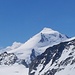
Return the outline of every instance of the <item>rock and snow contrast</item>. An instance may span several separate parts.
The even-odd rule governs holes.
[[[20,43],[14,42],[12,46],[8,46],[8,47],[2,50],[1,49],[0,56],[0,74],[3,75],[11,75],[9,74],[14,75],[63,75],[64,72],[64,75],[74,75],[75,65],[74,67],[75,63],[74,64],[75,60],[75,38],[69,38],[63,34],[62,34],[57,31],[55,31],[49,28],[44,28],[43,30],[28,40],[28,41],[24,43]]]

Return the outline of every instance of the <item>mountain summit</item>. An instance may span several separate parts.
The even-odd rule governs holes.
[[[49,33],[58,32],[50,28],[44,27],[46,28],[42,28],[44,29],[40,32],[43,33]]]
[[[40,32],[50,32],[55,31],[53,29],[45,27],[46,28],[42,28],[44,29]]]

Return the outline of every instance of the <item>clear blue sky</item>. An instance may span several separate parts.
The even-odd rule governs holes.
[[[0,0],[0,47],[4,47],[10,45],[15,41],[22,42],[24,42],[34,35],[40,31],[45,27],[49,27],[60,32],[65,34],[71,37],[74,36],[75,36],[75,0]]]

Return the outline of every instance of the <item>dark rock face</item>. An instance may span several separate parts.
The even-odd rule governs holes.
[[[38,41],[43,43],[44,41],[48,41],[48,37],[47,39],[44,34],[41,33],[41,39],[42,40]]]
[[[73,56],[70,56],[65,59],[66,60],[59,62],[61,63],[56,62],[56,60],[58,60],[61,56],[63,51],[66,49],[68,50],[69,49],[71,45],[75,46],[75,40],[74,40],[67,42],[63,42],[57,45],[52,46],[54,47],[48,47],[50,48],[46,49],[46,51],[40,55],[36,57],[34,61],[33,60],[29,67],[29,75],[35,75],[35,71],[37,71],[37,68],[39,64],[42,64],[43,66],[41,70],[40,70],[38,75],[40,75],[40,73],[50,61],[52,61],[50,65],[48,66],[52,66],[55,62],[57,67],[58,65],[58,68],[56,69],[52,68],[52,69],[47,71],[47,72],[44,73],[44,75],[55,75],[56,72],[61,70],[65,68],[60,68],[61,65],[67,66],[69,63],[74,64],[75,63],[75,59],[73,59]],[[68,54],[71,55],[72,55],[72,53]],[[31,71],[35,70],[34,71],[34,72]],[[74,60],[71,60],[72,59]]]
[[[18,58],[17,57],[14,53],[10,53],[4,52],[5,53],[1,53],[0,56],[0,65],[4,64],[5,65],[10,65],[14,64],[17,60]]]
[[[17,62],[18,64],[22,64],[23,65],[27,68],[30,66],[25,62],[25,59],[18,59]]]
[[[70,60],[74,57],[69,57],[67,58],[63,61],[60,62],[59,66],[64,65],[62,66],[66,66],[72,61]]]
[[[30,56],[31,60],[32,61],[36,58],[35,51],[36,50],[32,49],[32,52]]]
[[[57,71],[57,69],[51,69],[53,70],[49,70],[43,75],[54,75]]]
[[[62,52],[65,47],[65,45],[61,44],[61,45],[58,45],[58,46],[56,45],[47,49],[44,53],[37,57],[34,61],[32,61],[31,65],[30,65],[30,73],[32,69],[37,70],[36,68],[40,63],[43,64],[43,68],[42,69],[51,61],[51,59],[53,59],[51,65],[55,62],[55,60],[59,59],[60,56],[61,56]],[[32,75],[32,74],[29,74],[29,75]],[[55,54],[55,55],[54,54]],[[53,56],[54,55],[54,56]],[[43,61],[42,61],[43,60]],[[42,70],[41,70],[42,71]],[[52,70],[53,71],[53,70]],[[35,75],[35,74],[34,75]],[[52,75],[52,74],[51,74]]]

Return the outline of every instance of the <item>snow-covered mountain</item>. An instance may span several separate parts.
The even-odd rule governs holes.
[[[2,65],[0,67],[0,73],[3,75],[5,75],[4,70],[7,74],[8,75],[17,75],[15,74],[20,75],[29,75],[27,74],[32,75],[39,75],[37,74],[41,75],[45,67],[48,63],[44,65],[42,64],[44,66],[43,69],[40,63],[41,60],[44,64],[44,62],[41,58],[43,56],[40,56],[44,54],[42,53],[45,53],[47,48],[52,48],[53,46],[58,44],[64,41],[65,43],[65,40],[69,41],[67,36],[64,36],[66,35],[60,33],[57,31],[53,30],[49,28],[44,28],[42,31],[35,35],[26,42],[24,43],[18,43],[16,42],[12,44],[14,45],[10,46],[9,46],[2,50],[4,52],[0,54],[0,59],[1,57],[0,61]],[[9,68],[13,71],[9,71],[11,72],[9,73],[5,71],[6,69],[6,67],[8,71],[9,69]],[[37,60],[36,60],[39,56],[39,59],[40,57],[39,63],[34,63],[37,62]],[[50,62],[51,57],[50,59],[49,57],[49,61],[47,61],[48,59],[46,56],[47,60],[45,60],[45,62]],[[33,65],[35,64],[40,66],[40,68],[37,66],[35,66],[35,70]],[[51,75],[49,74],[45,74],[46,72],[42,75],[44,75]],[[46,53],[45,55],[49,55],[49,52],[48,54]],[[4,62],[7,63],[9,64],[4,64]],[[55,51],[51,54],[55,53],[56,49]],[[21,67],[23,69],[18,69]],[[5,66],[5,65],[9,65],[10,66]],[[15,70],[15,66],[17,67]],[[37,67],[38,69],[37,71],[36,67]],[[40,70],[41,72],[39,73],[38,73]],[[15,60],[15,61],[13,60],[14,58]],[[35,62],[33,62],[34,60]],[[12,63],[13,61],[13,65]],[[31,65],[32,63],[32,67]],[[29,70],[29,74],[28,72]],[[17,69],[19,70],[16,70]],[[21,73],[22,72],[24,73]]]
[[[32,60],[37,56],[43,53],[46,49],[47,48],[54,45],[59,43],[67,39],[67,37],[66,36],[62,34],[57,31],[55,31],[49,28],[44,28],[43,30],[31,38],[26,42],[23,44],[19,43],[15,43],[11,46],[8,47],[4,50],[7,51],[9,53],[15,53],[18,57],[18,58],[22,59],[26,59],[25,60],[27,63],[28,65],[31,61]]]

